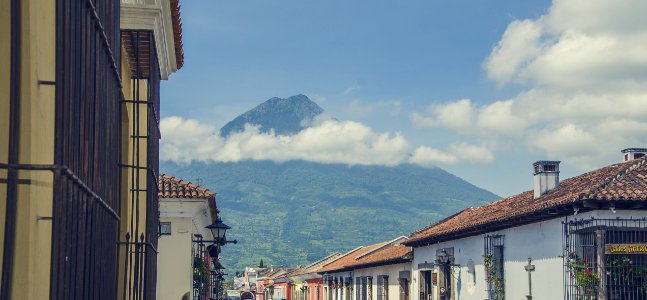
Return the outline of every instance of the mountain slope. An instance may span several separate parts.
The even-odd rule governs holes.
[[[394,167],[370,166],[353,166],[292,161],[280,164],[266,161],[248,161],[235,163],[196,163],[186,166],[163,162],[161,166],[162,172],[195,182],[199,178],[202,185],[216,191],[218,204],[224,222],[233,227],[228,237],[239,241],[238,245],[227,245],[223,250],[223,262],[232,273],[248,265],[258,264],[261,258],[267,265],[302,265],[335,251],[345,251],[360,245],[373,243],[406,234],[467,207],[483,204],[498,197],[463,180],[439,168],[424,168],[412,165],[402,165]]]
[[[312,120],[316,116],[325,111],[305,95],[297,95],[285,99],[275,97],[268,100],[234,119],[221,128],[220,135],[226,137],[233,133],[243,131],[246,123],[260,126],[261,132],[268,132],[273,128],[277,134],[283,135],[296,133],[304,128],[304,121]]]

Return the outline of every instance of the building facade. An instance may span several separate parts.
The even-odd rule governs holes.
[[[210,239],[211,232],[205,227],[216,222],[218,215],[215,192],[170,175],[162,174],[159,178],[160,224],[160,235],[158,249],[158,279],[157,284],[158,300],[175,300],[184,298],[191,299],[207,299],[216,297],[215,287],[215,271],[212,266],[216,260],[208,255],[207,247],[197,241]]]
[[[322,267],[319,273],[323,276],[324,284],[324,300],[392,300],[399,299],[406,300],[409,294],[409,284],[411,271],[412,251],[410,247],[402,245],[408,238],[403,236],[392,240],[368,246],[356,248],[334,261]]]
[[[158,200],[159,84],[183,64],[178,0],[96,0],[80,1],[58,0],[0,0],[0,146],[0,265],[0,299],[155,299],[157,278]]]
[[[633,149],[622,162],[571,178],[559,181],[559,161],[540,161],[533,165],[535,188],[529,191],[479,207],[466,209],[446,219],[413,233],[405,244],[415,247],[412,268],[413,294],[421,300],[488,299],[647,299],[647,165],[643,156],[647,149]]]

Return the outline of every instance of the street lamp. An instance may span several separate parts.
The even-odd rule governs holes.
[[[231,229],[231,227],[223,223],[220,217],[216,220],[216,222],[205,227],[208,229],[212,232],[213,238],[218,241],[224,241],[225,239],[225,234],[228,229]]]
[[[209,225],[204,228],[206,228],[210,230],[213,236],[214,240],[213,242],[222,245],[229,243],[237,244],[237,240],[229,241],[226,240],[226,231],[231,228],[231,227],[223,223],[221,219],[219,218],[218,218],[215,223]]]

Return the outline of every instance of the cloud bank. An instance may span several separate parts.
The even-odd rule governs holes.
[[[467,99],[429,106],[426,112],[410,114],[413,125],[424,128],[441,127],[451,129],[464,139],[475,139],[488,144],[511,144],[542,152],[550,159],[568,160],[583,169],[617,161],[617,150],[627,147],[644,146],[647,141],[647,17],[647,1],[639,0],[555,0],[546,14],[536,19],[513,20],[482,65],[487,76],[499,86],[514,84],[523,87],[523,91],[514,97],[485,104]]]
[[[452,145],[444,150],[424,146],[413,149],[408,141],[399,133],[377,133],[369,127],[359,122],[324,119],[294,135],[278,135],[272,132],[268,133],[260,132],[257,127],[247,125],[243,132],[235,133],[226,138],[219,136],[217,128],[194,120],[173,116],[163,118],[160,125],[163,136],[160,151],[161,159],[182,164],[188,164],[195,161],[208,162],[236,162],[250,160],[269,160],[277,162],[300,160],[323,163],[338,163],[352,165],[382,165],[391,166],[403,163],[413,163],[422,165],[451,164],[467,161],[481,163],[492,162],[492,154],[485,148],[468,144]]]

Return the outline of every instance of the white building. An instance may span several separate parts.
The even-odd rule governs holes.
[[[217,218],[217,213],[215,193],[207,189],[175,177],[161,174],[159,180],[160,224],[160,233],[158,249],[158,267],[157,300],[168,300],[193,299],[194,259],[197,244],[192,242],[198,234],[206,240],[212,240],[212,233],[204,227],[215,222]],[[212,294],[213,290],[204,288],[198,294]]]
[[[400,237],[393,240],[363,247],[359,247],[343,255],[329,264],[322,267],[319,273],[323,275],[324,283],[324,300],[409,300],[410,288],[412,251],[410,247],[400,244],[408,239],[405,237]]]
[[[414,257],[412,265],[412,293],[421,300],[452,299],[647,299],[647,165],[644,155],[647,149],[624,149],[624,162],[612,165],[559,182],[559,161],[541,161],[534,164],[534,189],[478,207],[466,209],[452,216],[413,233],[405,244],[413,247]]]

